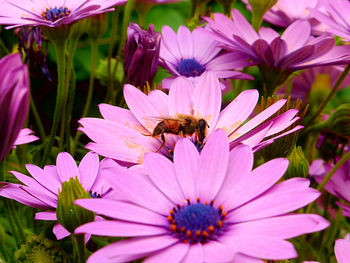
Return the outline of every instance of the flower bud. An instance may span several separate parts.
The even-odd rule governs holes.
[[[222,6],[224,10],[224,13],[227,15],[229,15],[234,4],[235,4],[236,0],[218,0],[218,1]]]
[[[102,14],[97,15],[87,18],[87,29],[86,31],[92,39],[97,39],[103,36],[106,32],[108,28],[108,22],[106,13],[102,13]]]
[[[289,161],[289,165],[287,170],[284,176],[289,179],[289,178],[298,177],[307,177],[309,172],[309,165],[307,160],[302,149],[302,147],[298,146],[294,146],[293,150],[291,152],[287,157]]]
[[[139,87],[143,87],[147,82],[151,85],[154,77],[157,71],[159,59],[160,45],[161,35],[157,32],[154,31],[154,27],[151,23],[147,31],[141,29],[138,25],[134,23],[130,23],[127,32],[127,38],[126,43],[124,49],[124,70],[126,78],[129,83]]]
[[[78,199],[90,198],[90,195],[84,189],[77,178],[70,178],[69,182],[62,182],[62,190],[58,193],[57,206],[56,213],[58,222],[65,228],[70,232],[73,233],[75,228],[83,224],[93,221],[95,215],[94,213],[76,205],[73,202]]]
[[[326,125],[330,131],[331,131],[340,136],[346,137],[350,137],[350,104],[344,104],[340,106],[339,106],[329,118],[326,123]]]

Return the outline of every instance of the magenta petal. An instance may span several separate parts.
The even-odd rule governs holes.
[[[186,263],[200,263],[204,262],[203,247],[204,246],[200,243],[196,243],[198,244],[192,244],[189,249],[186,255],[181,262]]]
[[[302,47],[306,44],[310,37],[311,31],[311,27],[309,22],[305,20],[298,20],[292,24],[286,29],[281,38],[281,39],[285,40],[288,46],[288,53],[290,53]]]
[[[225,205],[226,209],[233,209],[240,206],[245,203],[253,199],[263,193],[270,188],[282,177],[288,166],[288,160],[281,158],[277,159],[274,159],[256,168],[252,172],[240,177],[235,184],[231,184],[232,188],[229,190],[227,190],[226,201],[222,196],[222,201]]]
[[[62,239],[72,234],[63,227],[63,226],[58,223],[53,227],[53,232],[55,235],[57,239],[58,240]]]
[[[280,215],[298,209],[315,200],[320,194],[317,190],[311,188],[307,188],[309,182],[307,179],[299,178],[293,178],[278,184],[271,188],[257,199],[250,202],[232,211],[228,216],[232,222],[241,222]],[[297,196],[298,198],[291,199],[291,196]]]
[[[60,179],[57,174],[53,174],[49,173],[37,166],[32,164],[28,164],[27,163],[26,168],[33,178],[43,186],[55,194],[58,195],[58,191],[61,186],[61,182]]]
[[[342,239],[337,239],[335,243],[335,245],[334,249],[335,253],[338,263],[346,263],[350,262],[350,242],[346,240]]]
[[[229,157],[229,146],[227,137],[224,131],[220,129],[213,132],[209,137],[201,153],[200,157],[200,161],[199,172],[198,177],[195,178],[199,196],[201,200],[209,202],[214,199],[222,185],[223,181],[224,181],[228,165]]]
[[[173,203],[168,199],[159,191],[155,188],[152,182],[147,177],[142,174],[128,170],[126,168],[116,165],[113,169],[109,169],[104,172],[105,178],[110,183],[112,188],[118,193],[118,199],[122,200],[126,200],[140,206],[142,206],[157,213],[161,213],[167,216],[170,210],[173,206]]]
[[[160,90],[152,90],[148,95],[149,100],[151,101],[156,109],[159,113],[161,115],[165,116],[169,115],[168,105],[169,103],[169,97],[167,94]]]
[[[46,212],[38,212],[35,214],[35,218],[33,219],[40,220],[57,220],[56,213],[56,211],[48,211]]]
[[[246,90],[239,94],[220,114],[218,120],[216,124],[216,129],[221,128],[229,135],[243,123],[249,116],[252,112],[258,100],[259,94],[257,90]]]
[[[191,31],[186,27],[184,26],[180,26],[178,30],[177,40],[178,46],[179,44],[180,53],[182,54],[182,58],[187,59],[192,59],[193,57],[193,43]]]
[[[160,191],[170,199],[176,204],[177,204],[186,199],[177,180],[174,164],[168,159],[164,156],[159,154],[153,153],[147,153],[144,157],[144,165],[147,172],[151,179]],[[166,175],[166,180],[164,180],[164,175]]]
[[[233,261],[231,262],[234,263],[242,263],[240,262],[249,263],[265,263],[265,261],[260,260],[256,258],[245,255],[241,253],[237,253],[234,257]]]
[[[253,153],[250,147],[245,145],[239,145],[233,149],[230,153],[229,160],[226,177],[218,194],[215,198],[215,204],[219,205],[223,205],[225,208],[230,207],[230,203],[231,201],[229,197],[231,192],[236,189],[236,185],[240,185],[240,181],[245,181],[248,176],[251,177],[251,172],[253,165]]]
[[[175,168],[177,179],[180,185],[182,190],[185,197],[190,198],[193,202],[198,198],[195,182],[195,178],[197,175],[199,167],[199,155],[198,151],[191,141],[187,139],[180,139],[177,143],[174,150],[174,160]]]
[[[227,244],[221,242],[220,240],[218,241],[210,240],[212,241],[202,245],[204,262],[232,262],[231,260],[236,252],[235,247],[231,245],[227,246]],[[240,262],[236,262],[234,263],[238,263]]]
[[[170,237],[169,235],[165,235],[161,236],[150,237],[140,238],[136,238],[124,240],[117,242],[111,244],[97,251],[89,257],[87,263],[94,263],[99,262],[108,263],[129,262],[138,258],[141,258],[148,254],[171,246],[179,242],[177,238]]]
[[[181,77],[177,77],[172,83],[171,88],[169,92],[169,115],[175,117],[179,114],[193,115],[193,109],[192,96],[194,88],[192,82],[186,78]]]
[[[142,236],[151,236],[165,234],[169,232],[169,230],[163,227],[154,226],[142,224],[138,224],[127,222],[117,221],[103,220],[99,220],[82,225],[75,229],[75,234],[79,234],[86,233],[94,235],[107,236],[131,237]]]
[[[64,152],[59,154],[57,157],[56,166],[57,164],[57,171],[60,178],[62,182],[69,181],[70,178],[73,178],[77,177],[80,181],[79,171],[74,159],[73,158],[69,153]]]
[[[193,94],[193,104],[194,116],[198,118],[204,118],[207,122],[209,126],[208,133],[210,133],[214,128],[218,118],[220,112],[221,104],[221,88],[220,83],[215,73],[207,72],[202,74],[202,75],[195,84],[195,88]]]
[[[168,247],[160,251],[158,251],[153,255],[146,258],[143,262],[146,263],[157,263],[161,262],[174,263],[183,262],[183,259],[192,245],[187,244],[180,242],[181,243],[176,243],[175,245]]]
[[[256,236],[256,238],[263,236],[267,236],[271,238],[289,239],[303,234],[315,232],[323,230],[329,226],[329,222],[320,216],[312,214],[291,214],[287,215],[281,216],[254,221],[237,224],[235,224],[234,229],[235,235],[240,236],[249,236],[253,237]]]
[[[130,203],[113,200],[103,199],[81,199],[75,201],[75,204],[83,207],[94,212],[111,218],[128,221],[136,223],[140,223],[152,225],[162,225],[166,222],[166,218],[150,210]]]
[[[97,176],[99,168],[99,158],[97,154],[92,152],[90,152],[84,156],[79,165],[79,167],[80,181],[84,189],[89,192]]]

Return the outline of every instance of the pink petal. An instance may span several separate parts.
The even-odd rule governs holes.
[[[346,263],[350,262],[350,252],[349,254],[350,248],[350,242],[346,240],[342,239],[337,239],[335,243],[335,245],[334,249],[335,253],[338,263]]]
[[[107,236],[129,237],[144,236],[153,236],[158,235],[165,234],[169,232],[169,230],[163,227],[154,226],[142,224],[118,221],[104,220],[99,220],[101,221],[96,221],[85,224],[75,229],[75,234],[79,234],[86,233],[94,235]]]
[[[61,182],[57,174],[54,174],[48,173],[44,170],[37,166],[32,164],[28,164],[27,163],[26,168],[28,171],[36,181],[40,183],[41,185],[49,190],[53,193],[57,195],[58,195],[58,191],[61,187]]]
[[[152,225],[157,225],[161,226],[168,222],[166,218],[152,211],[136,205],[129,203],[115,200],[101,199],[81,199],[75,201],[75,204],[83,207],[94,212],[111,218],[128,221],[136,223],[140,223]]]
[[[138,258],[141,258],[149,254],[174,245],[180,241],[176,238],[167,235],[160,236],[128,239],[113,243],[97,251],[88,258],[87,263],[94,263],[99,262],[108,263],[129,262]]]
[[[142,262],[147,263],[157,263],[161,262],[174,263],[183,262],[182,260],[187,253],[191,246],[191,245],[180,242],[175,244],[160,251],[158,251],[151,256],[148,257]]]
[[[239,94],[220,114],[215,129],[222,128],[229,135],[235,130],[247,119],[254,109],[256,104],[258,100],[259,94],[257,90],[246,90]]]
[[[297,21],[290,25],[284,32],[281,38],[282,39],[286,41],[288,48],[288,53],[290,53],[302,47],[306,44],[310,37],[311,33],[311,27],[309,22],[305,20],[297,20]]]
[[[57,220],[56,213],[56,211],[48,211],[46,212],[38,212],[35,214],[35,218],[33,219],[40,220]]]
[[[177,143],[174,150],[174,160],[175,168],[177,179],[181,187],[183,193],[186,198],[190,198],[193,202],[196,200],[198,196],[195,184],[195,178],[197,175],[199,167],[199,155],[198,151],[191,141],[187,139],[180,139]]]
[[[196,81],[195,88],[193,94],[193,104],[194,116],[198,118],[204,118],[209,125],[208,134],[213,130],[217,121],[220,112],[221,104],[221,88],[220,83],[215,73],[209,72],[205,72],[199,77],[197,83]]]
[[[228,165],[229,157],[229,146],[227,136],[223,130],[220,129],[215,131],[211,134],[204,147],[201,153],[200,158],[199,172],[198,177],[195,178],[200,200],[209,202],[214,199],[222,185],[225,178]]]
[[[228,214],[228,218],[234,222],[241,222],[280,215],[286,213],[296,210],[315,200],[320,194],[317,190],[310,188],[305,188],[309,182],[307,179],[299,178],[294,178],[283,182],[275,186],[258,198],[240,207]],[[293,196],[298,198],[290,198]]]
[[[58,240],[59,240],[71,235],[72,234],[63,227],[63,226],[58,223],[57,222],[53,228],[53,232],[55,235],[57,239]]]
[[[147,153],[144,158],[144,165],[148,175],[160,191],[170,199],[176,204],[177,204],[186,199],[177,180],[174,164],[168,159],[160,154],[152,153]]]
[[[188,78],[178,77],[172,83],[171,88],[169,92],[169,115],[174,117],[180,114],[193,115],[193,109],[192,96],[194,89],[192,82],[187,79]]]
[[[253,153],[250,147],[245,145],[239,145],[232,150],[229,155],[229,161],[226,176],[220,190],[215,198],[215,205],[222,205],[225,207],[229,207],[230,202],[228,197],[231,192],[235,189],[237,184],[239,184],[242,180],[244,181],[246,177],[251,176],[251,172],[253,165]]]
[[[202,244],[200,243],[196,243],[198,244],[192,244],[189,249],[186,255],[183,259],[182,262],[185,263],[200,263],[204,262],[204,258]]]
[[[64,152],[58,154],[56,164],[58,176],[59,176],[62,182],[69,181],[70,178],[74,178],[77,177],[79,181],[80,180],[79,171],[74,159],[73,158],[69,153]]]
[[[191,31],[186,27],[184,26],[180,26],[178,30],[177,38],[177,42],[181,53],[182,55],[181,57],[185,59],[192,59],[193,57],[193,43]]]
[[[162,27],[162,45],[163,45],[173,54],[175,58],[181,58],[182,55],[179,49],[177,38],[177,37],[176,33],[168,26],[166,25]]]
[[[86,191],[90,191],[92,186],[93,185],[98,173],[99,167],[99,158],[97,154],[92,152],[90,152],[84,156],[79,165],[79,167],[80,181],[83,187]]]

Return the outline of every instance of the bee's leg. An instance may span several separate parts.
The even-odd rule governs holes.
[[[147,136],[154,136],[151,134],[145,134],[141,133],[142,135]]]
[[[160,151],[160,150],[165,144],[165,137],[163,132],[161,135],[161,137],[162,143],[160,147],[158,148],[156,152]]]

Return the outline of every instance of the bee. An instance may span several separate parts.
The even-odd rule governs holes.
[[[165,142],[165,138],[164,134],[172,134],[179,135],[183,137],[195,135],[195,140],[199,145],[203,144],[209,126],[206,120],[202,118],[199,119],[191,115],[179,114],[176,118],[170,117],[164,117],[158,118],[161,120],[155,127],[151,135],[148,136],[157,137],[161,137],[162,143],[157,152],[164,146]]]

